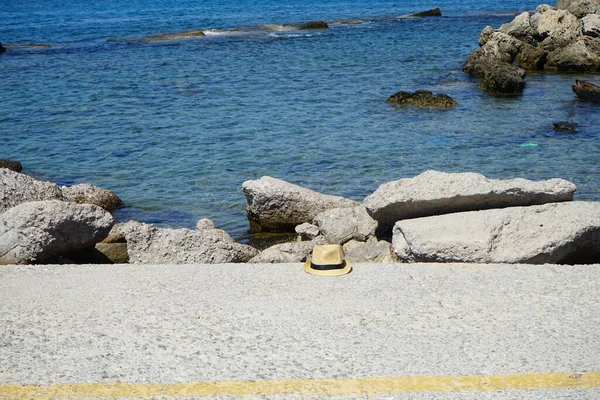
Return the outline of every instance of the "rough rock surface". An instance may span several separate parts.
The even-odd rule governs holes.
[[[197,230],[158,228],[152,225],[135,221],[115,225],[114,233],[122,234],[126,239],[130,263],[153,264],[213,263],[246,262],[257,254],[257,250],[249,246],[236,243],[226,232],[216,229]]]
[[[347,250],[344,245],[345,259],[354,263],[366,262],[385,263],[396,262],[397,258],[392,250],[391,244],[384,240],[368,242],[362,243],[358,242]]]
[[[11,170],[15,172],[19,172],[22,171],[22,166],[20,162],[16,161],[1,159],[0,160],[0,168],[5,168]]]
[[[295,230],[302,239],[311,240],[318,236],[320,234],[320,230],[318,226],[308,223],[304,223],[295,227]]]
[[[314,30],[327,29],[329,28],[328,24],[324,21],[311,21],[303,25],[298,29],[302,30]]]
[[[600,202],[568,202],[526,207],[515,207],[503,209],[469,212],[400,221],[394,226],[393,243],[394,251],[400,260],[410,262],[474,262],[497,263],[529,263],[533,264],[554,263],[600,263]]]
[[[551,70],[567,72],[592,72],[600,70],[600,55],[594,53],[587,45],[585,39],[581,39],[565,47],[557,49],[548,55],[546,65],[546,69]]]
[[[341,197],[322,194],[272,177],[265,176],[257,180],[245,181],[242,186],[247,203],[247,214],[253,231],[293,232],[296,226],[306,222],[310,222],[319,213],[332,208],[351,207],[358,206],[358,202]]]
[[[118,264],[125,263],[129,263],[129,256],[127,250],[127,243],[101,243],[103,242],[95,244],[95,249],[103,255],[108,260],[112,263]]]
[[[23,174],[15,172],[5,168],[0,168],[0,213],[1,213],[12,207],[25,202],[51,200],[66,200],[59,186],[50,182],[42,182]]]
[[[352,239],[363,242],[367,240],[370,236],[374,236],[377,228],[378,224],[368,213],[366,208],[362,205],[352,208],[339,208],[327,210],[315,216],[313,223],[320,228],[320,232],[328,243],[335,244],[343,244]]]
[[[201,218],[197,223],[195,228],[200,231],[214,229],[216,228],[214,223],[212,220],[205,218]]]
[[[32,264],[45,262],[70,251],[77,251],[92,247],[107,235],[113,224],[113,218],[108,212],[94,205],[79,205],[57,200],[49,201],[35,201],[20,204],[0,214],[0,264]]]
[[[311,255],[314,246],[318,244],[324,244],[325,242],[322,237],[318,237],[310,241],[300,241],[278,244],[270,247],[264,250],[259,254],[248,261],[250,263],[275,263],[298,262],[305,262]]]
[[[444,94],[433,94],[432,92],[424,90],[418,90],[413,93],[402,91],[396,93],[386,99],[386,102],[398,106],[414,105],[419,107],[428,108],[453,108],[459,104],[449,96]]]
[[[94,204],[108,211],[111,211],[118,208],[123,207],[123,203],[119,197],[111,191],[97,187],[93,185],[83,183],[85,184],[79,184],[68,187],[64,186],[61,188],[65,198],[74,203],[81,204]]]
[[[550,10],[542,13],[537,21],[537,29],[540,39],[542,39],[541,44],[546,50],[551,51],[569,44],[573,42],[581,32],[580,23],[574,15],[565,10]]]
[[[600,103],[600,87],[591,83],[584,81],[576,80],[576,84],[572,86],[572,89],[579,98],[583,100],[592,102],[596,103]]]
[[[429,170],[413,178],[407,178],[382,184],[374,193],[365,198],[364,204],[375,220],[382,224],[390,225],[399,220],[466,211],[515,206],[533,205],[572,200],[576,189],[575,185],[563,179],[553,179],[536,182],[520,178],[505,180],[489,179],[478,173],[448,173]]]
[[[509,23],[502,25],[498,30],[503,33],[532,44],[534,44],[534,40],[533,38],[537,33],[532,27],[530,21],[530,16],[528,12],[523,12],[517,16],[514,20]]]
[[[568,6],[567,10],[577,18],[582,18],[590,14],[600,14],[600,2],[597,0],[575,0]]]
[[[480,88],[489,93],[510,96],[521,95],[525,86],[524,76],[526,71],[507,63],[497,63],[495,64],[491,64],[489,69],[486,70],[479,85]]]
[[[587,36],[594,37],[600,37],[600,14],[595,14],[593,15],[588,15],[582,19],[582,33]]]

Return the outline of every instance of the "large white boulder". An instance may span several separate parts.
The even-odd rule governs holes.
[[[4,168],[0,168],[0,213],[1,213],[12,207],[25,202],[51,200],[66,200],[59,186],[53,183],[40,181],[26,175]]]
[[[394,251],[400,260],[407,262],[466,262],[489,263],[600,263],[600,202],[569,202],[532,206],[459,213],[399,221],[394,227],[392,244]]]
[[[257,231],[293,232],[296,226],[306,222],[310,222],[319,213],[332,208],[353,207],[358,206],[358,202],[338,196],[326,195],[268,176],[264,176],[259,179],[244,182],[242,186],[247,203],[247,214],[252,230]]]
[[[540,204],[572,200],[576,189],[575,185],[563,179],[553,179],[536,182],[520,178],[507,180],[489,179],[478,173],[448,173],[429,170],[413,178],[408,178],[382,184],[376,191],[364,200],[364,204],[372,215],[380,224],[390,226],[399,220],[458,212]]]
[[[54,258],[69,252],[91,248],[98,242],[105,238],[113,225],[113,218],[108,212],[94,205],[79,205],[57,200],[39,201],[22,203],[0,214],[0,264],[31,264],[47,262],[52,262]]]
[[[551,51],[566,46],[575,41],[577,37],[581,35],[581,28],[580,21],[572,14],[565,10],[548,10],[540,15],[536,22],[537,26],[538,35],[543,39],[541,44],[544,49]]]
[[[159,228],[153,225],[134,221],[118,224],[113,229],[112,234],[125,236],[130,263],[147,264],[219,263],[245,262],[258,254],[258,250],[246,245],[236,243],[224,230],[207,228],[199,230]]]

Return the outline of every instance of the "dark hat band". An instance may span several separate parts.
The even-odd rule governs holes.
[[[315,264],[311,262],[311,268],[315,270],[319,270],[323,271],[328,270],[342,269],[346,266],[346,262],[344,261],[340,264],[331,264],[323,265]]]

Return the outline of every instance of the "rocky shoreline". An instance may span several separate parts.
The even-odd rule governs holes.
[[[600,263],[600,202],[572,201],[577,187],[564,179],[551,179],[538,182],[522,179],[495,180],[476,173],[451,173],[427,171],[413,178],[406,178],[384,184],[361,202],[320,193],[271,177],[244,182],[242,189],[247,201],[247,215],[253,232],[283,232],[288,240],[263,249],[238,243],[208,219],[201,219],[195,229],[167,229],[136,221],[115,224],[110,211],[124,204],[113,192],[87,184],[64,187],[34,179],[24,174],[0,167],[0,264],[91,263],[183,264],[188,263],[273,263],[306,261],[315,244],[336,243],[343,245],[347,260],[354,262],[477,262],[512,263]]]

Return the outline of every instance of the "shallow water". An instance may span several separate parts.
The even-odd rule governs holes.
[[[199,218],[210,218],[235,237],[243,236],[248,229],[241,183],[267,174],[323,192],[361,200],[383,182],[416,175],[427,169],[479,172],[494,178],[522,177],[531,179],[566,178],[578,185],[577,199],[600,200],[600,154],[600,114],[596,106],[577,101],[570,88],[577,77],[599,82],[595,76],[541,74],[528,76],[524,95],[517,98],[489,98],[460,70],[465,58],[476,46],[480,31],[487,25],[497,27],[511,20],[510,11],[535,9],[536,2],[447,1],[430,2],[356,1],[224,1],[217,5],[197,1],[171,2],[148,0],[119,4],[106,0],[85,4],[64,4],[56,0],[9,1],[4,10],[8,23],[0,27],[0,41],[10,50],[1,57],[0,157],[20,160],[28,173],[63,184],[87,182],[115,191],[129,205],[116,215],[171,226],[193,227]],[[393,108],[384,100],[398,90],[444,92],[457,100],[460,106],[448,111]],[[331,29],[319,31],[300,31],[281,26],[317,19],[329,21]],[[188,30],[204,30],[210,36],[148,42],[144,38],[178,33]],[[440,6],[443,18],[409,19],[400,16]],[[569,120],[579,125],[575,134],[555,132],[551,123]],[[45,44],[50,48],[26,47],[31,44]]]

